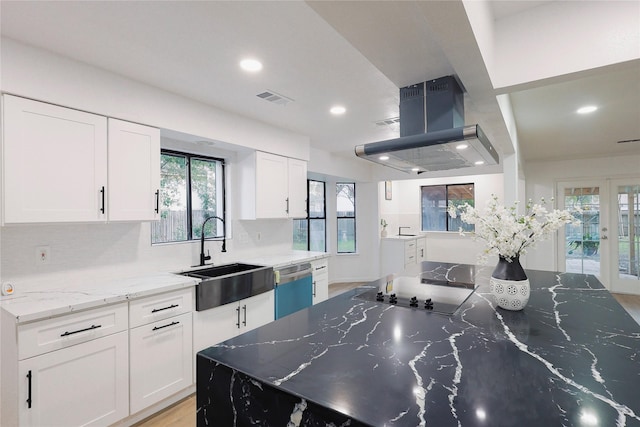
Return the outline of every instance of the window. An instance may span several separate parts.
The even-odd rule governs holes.
[[[447,214],[447,207],[450,203],[457,206],[467,203],[474,207],[474,184],[457,184],[451,185],[421,186],[421,193],[422,225],[422,231],[457,231],[461,228],[465,231],[474,231],[474,225],[461,222],[460,217],[452,218]]]
[[[337,197],[336,201],[337,219],[337,253],[355,253],[356,249],[355,194],[355,183],[336,183],[336,193]]]
[[[303,219],[294,219],[293,224],[293,249],[304,250],[318,251],[322,252],[326,251],[326,223],[325,182],[313,180],[308,180],[307,195],[307,218]]]
[[[160,220],[152,224],[152,243],[162,243],[184,241],[200,238],[202,231],[202,224],[207,217],[218,216],[224,220],[224,162],[220,159],[162,150],[161,155],[161,167]],[[212,220],[206,224],[205,237],[224,237],[224,227],[222,221]]]

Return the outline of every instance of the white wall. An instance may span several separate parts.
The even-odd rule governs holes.
[[[504,196],[503,174],[488,174],[486,175],[475,175],[441,178],[419,179],[392,182],[392,200],[385,200],[384,183],[379,183],[378,187],[379,199],[379,217],[385,219],[389,225],[387,229],[389,237],[397,234],[400,226],[409,226],[411,229],[403,229],[403,233],[418,234],[427,234],[427,260],[434,261],[475,264],[477,260],[477,255],[484,247],[481,242],[475,242],[468,236],[462,237],[458,233],[446,232],[421,232],[421,209],[420,186],[451,184],[474,183],[476,207],[483,208],[493,193],[502,201]]]
[[[636,177],[636,179],[640,177],[640,155],[629,155],[621,157],[608,157],[548,162],[527,163],[527,172],[526,189],[527,197],[536,201],[543,197],[548,200],[552,197],[561,197],[556,194],[558,182],[567,181],[592,181],[596,179],[604,180],[605,185],[609,179]],[[563,266],[557,266],[557,239],[542,242],[527,254],[526,259],[527,268],[555,271],[564,270]]]

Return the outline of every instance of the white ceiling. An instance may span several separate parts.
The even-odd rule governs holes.
[[[350,156],[355,145],[396,137],[398,129],[376,126],[376,121],[398,115],[398,87],[456,73],[466,88],[466,123],[479,123],[501,153],[513,151],[497,98],[461,1],[308,1],[136,1],[1,1],[1,30],[3,35],[211,105],[309,136],[313,147]],[[640,144],[615,144],[616,140],[640,138],[640,62],[609,68],[511,93],[522,155],[528,160],[640,153]],[[495,19],[505,19],[546,5],[548,1],[496,1],[491,4]],[[566,107],[592,100],[605,107],[588,120],[569,114]],[[262,73],[250,75],[239,71],[238,61],[245,56],[259,57],[265,65]],[[285,106],[275,105],[255,96],[267,89],[294,100]],[[343,104],[347,109],[345,116],[335,117],[328,112],[333,104]]]

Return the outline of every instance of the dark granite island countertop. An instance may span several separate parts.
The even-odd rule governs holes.
[[[476,292],[451,316],[355,299],[362,289],[351,291],[200,352],[197,358],[197,426],[265,426],[421,426],[640,426],[640,327],[622,308],[594,276],[527,270],[532,289],[529,304],[520,313],[496,309],[488,288],[489,267],[478,272]],[[438,263],[423,263],[423,269],[446,270],[453,265]]]

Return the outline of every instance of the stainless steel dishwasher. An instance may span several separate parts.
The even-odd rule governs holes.
[[[311,263],[303,263],[274,270],[275,282],[275,318],[278,319],[312,305],[312,268]]]

